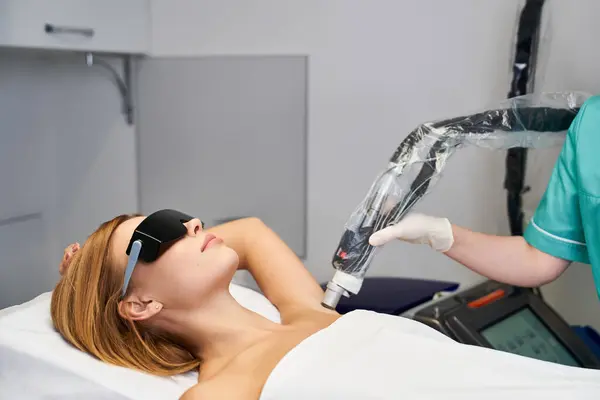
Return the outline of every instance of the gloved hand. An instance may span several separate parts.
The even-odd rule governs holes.
[[[452,246],[454,241],[452,229],[451,225],[448,219],[415,213],[406,215],[399,223],[385,228],[374,233],[370,236],[369,243],[373,246],[380,246],[389,242],[394,239],[398,239],[409,243],[418,244],[427,244],[436,251],[445,252],[449,250]]]

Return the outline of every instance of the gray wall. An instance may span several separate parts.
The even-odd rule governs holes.
[[[27,52],[0,50],[0,119],[2,123],[0,138],[0,308],[25,301],[44,291],[51,290],[58,278],[58,266],[64,246],[76,240],[82,242],[99,223],[120,213],[134,211],[136,206],[134,147],[134,129],[126,124],[120,113],[120,99],[117,91],[102,69],[87,68],[82,57],[31,54]]]
[[[344,0],[289,2],[274,0],[245,1],[193,0],[161,1],[153,1],[153,52],[159,56],[256,55],[307,55],[309,60],[308,217],[307,267],[320,281],[331,277],[330,260],[348,215],[358,203],[398,142],[415,126],[423,121],[476,109],[506,95],[510,76],[509,61],[520,0],[394,1],[365,2]],[[18,214],[42,212],[49,222],[31,222],[11,244],[3,244],[1,254],[23,253],[22,263],[16,255],[1,265],[0,293],[6,293],[13,284],[23,285],[2,298],[3,304],[19,301],[42,288],[52,288],[61,248],[70,241],[79,240],[105,218],[136,207],[133,130],[121,118],[115,89],[102,74],[61,61],[61,65],[20,56],[8,58],[3,51],[0,66],[0,111],[3,123],[2,143],[20,150],[25,141],[43,146],[33,138],[45,140],[50,151],[36,150],[49,166],[15,167],[23,160],[0,161],[1,170],[12,170],[14,174],[1,173],[2,202],[19,205],[1,212],[4,219]],[[454,223],[491,233],[508,233],[502,185],[504,154],[467,149],[452,158],[442,180],[416,209],[450,218]],[[579,0],[575,3],[549,0],[545,20],[550,22],[544,36],[541,71],[546,78],[537,84],[540,90],[581,89],[597,93],[600,56],[592,42],[600,32],[593,18],[600,13],[600,3],[593,0]],[[376,259],[370,274],[452,279],[467,284],[482,278],[425,247],[396,243],[383,250]],[[588,266],[574,265],[564,276],[544,289],[550,301],[572,323],[592,322],[600,329],[600,310]],[[556,153],[536,154],[528,183],[539,189],[546,183],[543,173],[552,167]],[[33,197],[12,195],[15,200],[4,200],[19,185]],[[528,195],[527,206],[532,210],[540,196],[539,190]],[[40,256],[30,252],[32,241],[47,252]],[[13,264],[19,264],[19,271],[6,275]],[[44,233],[31,233],[40,226]],[[45,178],[31,178],[41,172]]]
[[[200,218],[209,226],[246,216],[260,217],[301,257],[306,257],[307,129],[307,59],[299,56],[248,56],[234,57],[213,57],[149,58],[139,64],[138,95],[138,119],[139,195],[141,211],[146,214],[165,207],[183,210]]]

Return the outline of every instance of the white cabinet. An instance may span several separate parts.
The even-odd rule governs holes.
[[[11,47],[103,52],[114,53],[144,54],[150,51],[150,0],[0,0],[0,46]]]

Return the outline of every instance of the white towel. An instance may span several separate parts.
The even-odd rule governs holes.
[[[432,399],[489,400],[514,398],[531,400],[600,399],[600,371],[566,366],[476,346],[460,344],[429,327],[410,319],[367,311],[354,311],[343,316],[329,327],[309,337],[289,352],[279,363],[271,374],[263,389],[260,400],[331,399]]]

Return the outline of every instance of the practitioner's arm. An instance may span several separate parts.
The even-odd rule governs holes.
[[[517,286],[528,287],[541,286],[558,278],[571,262],[543,252],[532,246],[522,236],[499,236],[484,234],[453,225],[452,230],[454,238],[454,244],[445,254],[456,261],[466,266],[472,270],[490,279]]]
[[[221,238],[238,253],[240,260],[240,268],[247,269],[253,276],[263,293],[277,308],[281,314],[283,322],[287,321],[305,308],[316,308],[324,310],[320,305],[323,295],[323,291],[317,282],[293,251],[289,248],[281,238],[260,220],[256,218],[246,218],[218,226],[208,230]]]
[[[447,219],[418,214],[409,214],[400,223],[384,229],[373,235],[370,240],[371,244],[380,246],[394,239],[399,239],[407,242],[428,244],[433,248],[474,271],[490,279],[514,285],[526,287],[543,285],[557,278],[569,265],[569,261],[545,253],[528,244],[523,237],[501,236],[490,235],[473,231],[451,224]]]

